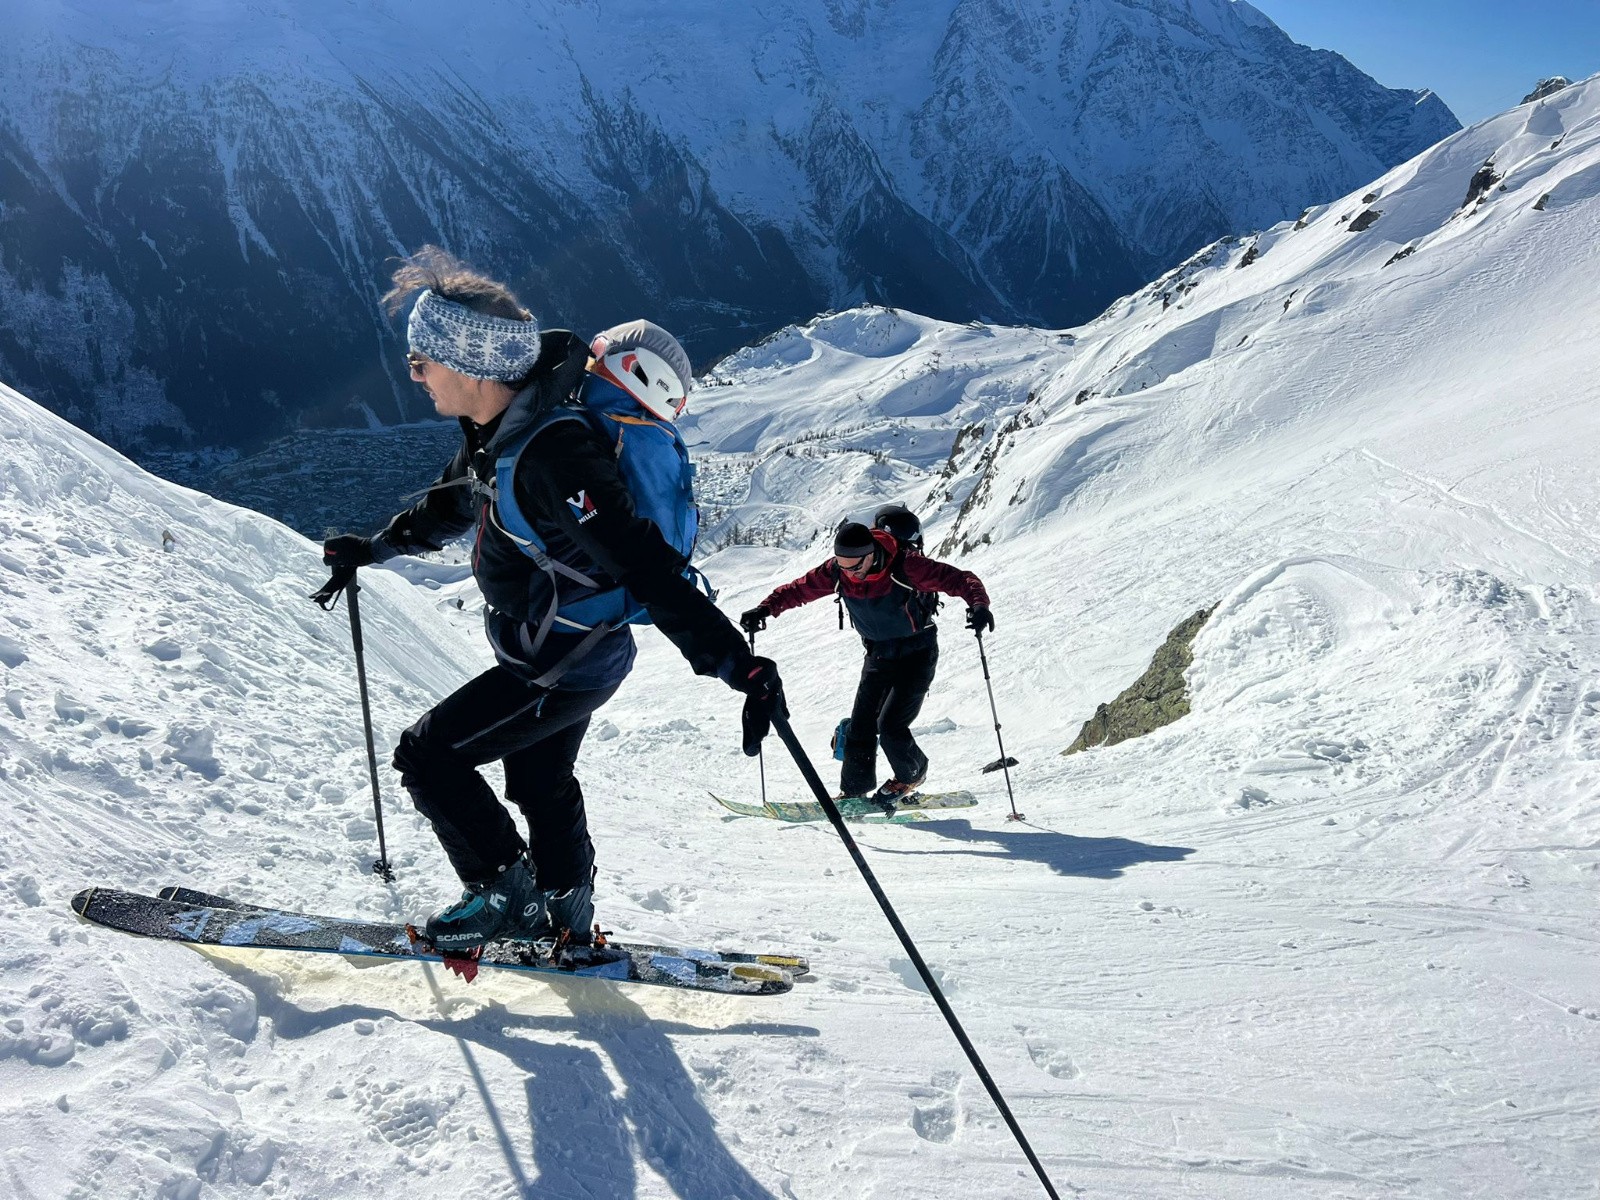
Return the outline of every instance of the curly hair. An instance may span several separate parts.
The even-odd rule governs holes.
[[[508,286],[477,271],[439,246],[429,244],[403,259],[391,277],[393,286],[381,299],[390,317],[397,316],[414,296],[425,290],[482,314],[514,320],[532,321],[533,316],[520,302]]]

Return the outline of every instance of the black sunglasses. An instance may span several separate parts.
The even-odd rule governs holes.
[[[409,351],[406,355],[406,361],[411,372],[419,375],[423,373],[423,368],[433,360],[415,351]]]

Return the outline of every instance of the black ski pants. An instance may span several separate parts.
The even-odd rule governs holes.
[[[929,636],[925,643],[902,648],[892,642],[868,649],[846,736],[840,789],[845,796],[871,793],[877,786],[877,748],[880,743],[895,778],[907,782],[923,778],[929,761],[912,736],[909,725],[917,717],[935,675],[939,653],[937,641]]]
[[[588,833],[583,795],[572,769],[592,715],[618,688],[580,691],[546,690],[535,687],[504,666],[496,666],[463,686],[422,717],[402,735],[392,761],[417,809],[428,818],[461,880],[468,883],[486,881],[528,849],[538,887],[558,891],[590,881],[595,854]],[[478,768],[497,759],[503,763],[506,799],[522,811],[530,830],[527,843]]]

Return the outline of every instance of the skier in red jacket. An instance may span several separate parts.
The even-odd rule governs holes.
[[[987,593],[976,574],[921,555],[920,523],[901,505],[879,510],[874,529],[849,521],[837,530],[833,556],[802,577],[775,589],[762,603],[742,614],[741,627],[752,633],[764,628],[768,619],[825,596],[837,595],[867,649],[855,702],[845,732],[840,798],[867,796],[889,803],[918,789],[925,779],[929,762],[909,730],[933,681],[938,659],[937,629],[933,619],[938,592],[956,596],[968,603],[967,627],[978,633],[995,628]],[[894,776],[877,790],[876,750],[880,741]]]

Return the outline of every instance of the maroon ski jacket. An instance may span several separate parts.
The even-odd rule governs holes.
[[[932,604],[925,601],[929,593],[940,592],[961,598],[970,606],[989,604],[989,598],[979,578],[970,572],[919,554],[907,554],[892,535],[879,529],[872,533],[883,552],[884,566],[860,579],[842,573],[832,557],[803,576],[774,590],[762,603],[774,616],[832,594],[840,596],[857,632],[870,645],[914,635],[932,626]]]

